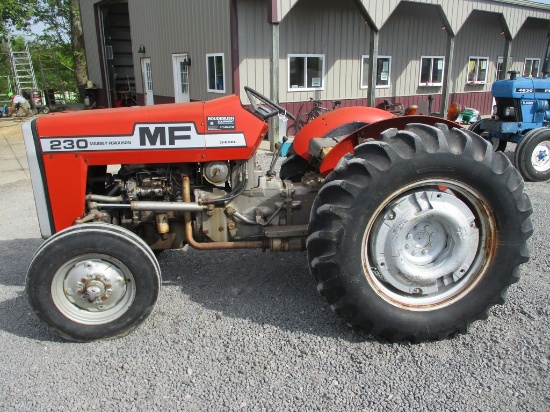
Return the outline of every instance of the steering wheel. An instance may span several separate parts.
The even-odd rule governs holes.
[[[276,103],[270,99],[264,96],[255,90],[245,85],[244,89],[253,108],[253,112],[259,117],[264,120],[269,118],[278,114],[282,114],[288,117],[293,120],[297,119],[292,114],[286,111],[286,109],[280,106]],[[259,104],[256,100],[260,100]]]

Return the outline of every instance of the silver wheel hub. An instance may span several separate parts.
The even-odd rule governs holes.
[[[448,290],[447,285],[458,282],[467,272],[475,258],[479,244],[479,231],[475,223],[475,217],[465,203],[455,196],[446,192],[426,190],[406,195],[389,204],[384,215],[379,218],[379,230],[370,242],[372,261],[375,265],[370,269],[379,280],[408,295],[428,295]],[[439,294],[437,300],[445,297]]]
[[[64,289],[68,300],[74,304],[84,309],[91,311],[102,311],[110,309],[117,304],[126,292],[126,280],[122,272],[106,262],[93,260],[85,260],[87,261],[77,263],[67,274],[64,281]]]
[[[532,154],[531,158],[531,162],[535,170],[542,172],[546,171],[550,169],[550,141],[543,141],[536,146]]]
[[[51,287],[52,299],[55,305],[62,314],[73,321],[84,324],[95,325],[108,323],[118,318],[128,310],[135,298],[136,290],[132,274],[124,264],[112,256],[100,254],[89,254],[80,256],[69,261],[59,269],[54,276]]]

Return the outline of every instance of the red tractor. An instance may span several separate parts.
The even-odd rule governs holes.
[[[392,341],[441,339],[467,330],[469,323],[486,317],[489,307],[502,302],[507,287],[518,280],[519,265],[528,260],[526,241],[532,233],[530,218],[532,210],[522,179],[503,153],[495,153],[483,138],[445,119],[423,116],[396,117],[387,111],[364,107],[343,108],[326,113],[309,123],[297,134],[277,177],[273,166],[265,173],[256,161],[256,151],[268,132],[267,118],[286,113],[284,108],[252,89],[245,88],[251,104],[245,108],[235,94],[212,101],[55,114],[32,120],[23,126],[41,233],[46,240],[34,255],[26,279],[26,294],[33,310],[58,336],[75,341],[93,341],[127,335],[151,313],[162,281],[156,253],[189,245],[199,249],[228,249],[251,248],[285,252],[306,250],[310,268],[317,282],[319,292],[347,323]]]

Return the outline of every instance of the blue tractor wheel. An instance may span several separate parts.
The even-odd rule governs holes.
[[[546,181],[550,179],[550,128],[537,128],[526,133],[517,146],[515,151],[514,158],[516,167],[524,179],[528,181]]]
[[[504,152],[507,146],[507,141],[496,137],[489,137],[481,128],[481,120],[478,120],[467,129],[479,135],[489,142],[493,148],[494,151],[500,151]]]

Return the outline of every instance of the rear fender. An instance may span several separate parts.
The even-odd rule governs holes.
[[[369,107],[355,106],[342,108],[327,112],[309,122],[298,132],[294,138],[292,146],[297,155],[307,160],[311,159],[311,155],[308,150],[310,139],[323,137],[337,128],[356,123],[370,124],[385,119],[390,119],[396,116],[386,111],[380,109]]]
[[[381,133],[388,129],[395,128],[402,131],[408,123],[419,123],[433,126],[437,123],[442,123],[447,125],[449,129],[463,127],[459,124],[439,117],[415,115],[413,116],[400,116],[385,119],[363,126],[347,136],[334,146],[323,159],[319,167],[319,171],[321,175],[326,176],[333,171],[342,157],[348,153],[353,154],[355,146],[362,143],[367,139],[379,140]]]

